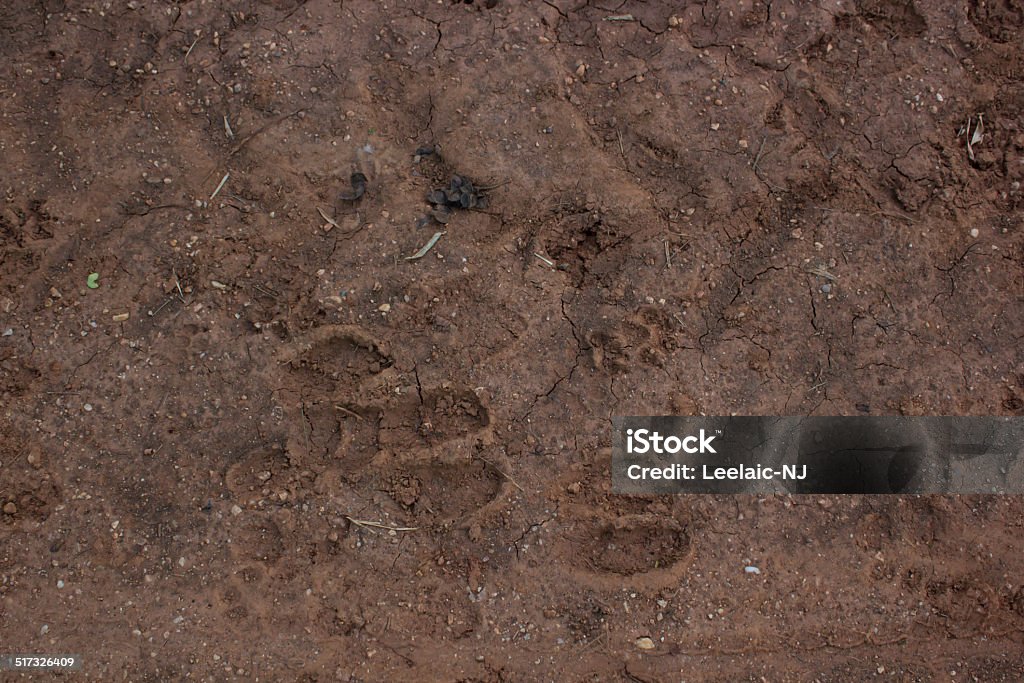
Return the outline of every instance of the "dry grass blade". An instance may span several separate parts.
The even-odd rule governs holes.
[[[401,527],[388,525],[367,520],[359,520],[346,515],[345,519],[352,523],[362,527],[398,532],[409,532],[418,530],[418,527]]]
[[[249,144],[255,138],[264,132],[288,119],[306,111],[304,107],[280,116],[265,124],[241,140],[228,154],[229,159],[234,156]]]
[[[333,406],[338,410],[359,420],[364,420],[363,416],[359,414],[352,410],[340,405]]]
[[[974,162],[976,158],[974,151],[973,146],[981,142],[984,136],[984,127],[983,116],[979,113],[978,120],[972,133],[971,128],[973,117],[968,119],[966,130],[967,134],[966,145],[969,159]]]
[[[405,258],[405,260],[416,260],[421,258],[427,254],[430,250],[446,232],[436,232],[431,238],[421,249],[411,256]]]
[[[317,210],[322,218],[329,224],[336,228],[340,229],[340,225],[333,219],[326,215],[324,211],[317,206]]]
[[[211,201],[217,196],[228,180],[230,176],[230,173],[226,173],[221,180],[219,184],[210,197]]]
[[[838,280],[838,277],[828,271],[822,266],[818,266],[807,270],[807,272],[829,280],[834,281]]]
[[[983,115],[979,114],[978,117],[978,122],[971,137],[971,144],[977,144],[982,141],[984,133],[984,126]]]
[[[183,62],[187,61],[187,60],[193,49],[198,42],[201,36],[197,36],[188,49],[183,59]]]

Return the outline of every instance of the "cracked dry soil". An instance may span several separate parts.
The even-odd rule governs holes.
[[[0,393],[0,643],[6,653],[80,653],[85,667],[66,679],[152,681],[614,681],[1019,681],[1024,675],[1024,504],[1019,497],[620,497],[609,492],[610,417],[615,414],[1022,414],[1024,403],[1021,198],[1024,152],[1020,0],[600,2],[346,2],[281,0],[15,2],[0,7],[0,242]],[[443,237],[422,260],[406,261],[434,232],[417,226],[427,193],[458,172],[491,189],[487,208],[452,212]],[[356,171],[369,179],[358,201],[338,201]],[[964,125],[982,116],[984,132],[968,157]],[[6,674],[4,680],[49,680],[53,674]],[[439,158],[412,158],[421,146],[437,146]]]

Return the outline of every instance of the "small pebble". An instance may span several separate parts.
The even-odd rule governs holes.
[[[3,511],[5,514],[12,515],[16,514],[18,510],[17,505],[12,501],[6,503],[3,507]]]
[[[749,574],[753,574],[760,575],[762,571],[756,566],[751,565],[744,568],[745,573]]]
[[[647,637],[641,637],[636,639],[635,643],[638,648],[644,650],[653,650],[655,647],[655,643],[651,638]]]
[[[93,408],[92,404],[88,403],[87,403],[83,405],[83,409],[87,412],[92,412]]]
[[[826,284],[821,285],[820,290],[823,293],[828,294],[830,293],[832,289],[832,285],[828,283],[824,283]]]
[[[56,587],[59,589],[63,589],[65,585],[64,581],[59,579],[56,583]]]
[[[970,231],[970,235],[972,238],[976,238],[979,236],[980,232],[977,228],[972,228]]]

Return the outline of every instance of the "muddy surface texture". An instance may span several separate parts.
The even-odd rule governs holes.
[[[622,497],[609,491],[610,417],[617,414],[1023,414],[1024,284],[1021,181],[1024,176],[1024,7],[1019,0],[605,2],[99,1],[14,0],[0,6],[0,393],[0,642],[6,652],[80,653],[86,665],[67,680],[452,681],[1019,681],[1024,673],[1024,504],[1019,498],[865,497]],[[444,233],[425,256],[409,261],[438,231]]]

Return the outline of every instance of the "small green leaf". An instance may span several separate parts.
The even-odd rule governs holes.
[[[100,277],[98,273],[92,273],[88,275],[86,283],[90,289],[95,289],[99,287],[99,283],[98,282]]]

